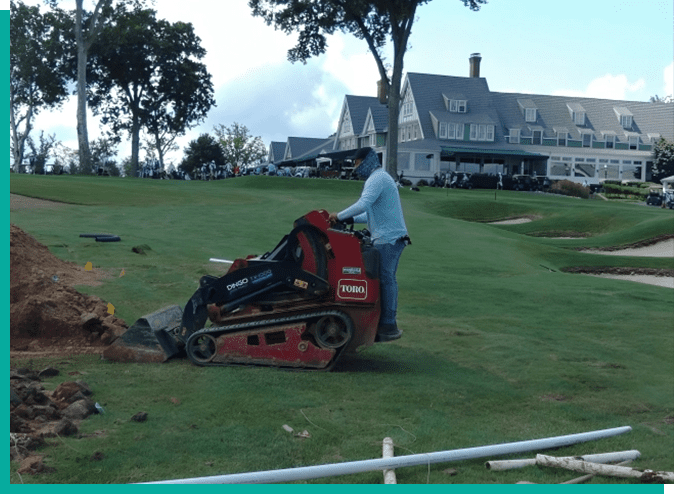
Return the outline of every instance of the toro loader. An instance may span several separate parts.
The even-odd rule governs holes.
[[[260,256],[249,256],[234,261],[226,274],[220,277],[202,276],[198,288],[183,308],[171,306],[139,319],[120,339],[131,345],[160,345],[167,359],[186,355],[193,363],[201,366],[238,364],[274,366],[288,368],[330,370],[341,355],[355,352],[360,347],[372,345],[375,341],[380,314],[379,253],[372,245],[367,230],[355,230],[340,223],[330,227],[327,211],[321,210],[311,212],[295,221],[291,232],[282,239],[274,249]]]

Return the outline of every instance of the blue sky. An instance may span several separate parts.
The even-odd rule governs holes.
[[[491,0],[477,12],[470,11],[461,0],[433,0],[418,9],[405,62],[405,71],[468,76],[470,54],[477,52],[482,56],[481,73],[493,91],[580,96],[641,101],[648,101],[651,96],[673,94],[674,59],[673,0],[568,0],[561,2],[534,0]],[[345,93],[375,96],[378,75],[373,59],[364,42],[345,35],[332,36],[326,55],[310,60],[306,65],[287,62],[286,52],[294,43],[294,38],[265,25],[261,19],[252,17],[246,0],[217,1],[213,0],[154,0],[159,16],[172,21],[191,22],[208,53],[205,62],[213,78],[217,106],[211,110],[206,121],[180,140],[181,151],[170,157],[177,164],[187,143],[218,124],[230,125],[235,122],[245,125],[267,145],[272,141],[285,141],[289,136],[326,137],[334,132]],[[57,134],[58,140],[76,149],[74,97],[61,111],[39,115],[35,129]],[[96,119],[90,119],[89,131],[92,138],[98,134]],[[130,153],[122,145],[118,160]],[[74,4],[73,0],[63,0],[62,5]],[[30,4],[41,3],[37,0],[23,0]]]

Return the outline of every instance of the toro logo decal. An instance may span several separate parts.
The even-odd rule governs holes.
[[[343,279],[339,281],[337,294],[340,299],[363,300],[367,299],[367,282],[363,280],[349,279]]]

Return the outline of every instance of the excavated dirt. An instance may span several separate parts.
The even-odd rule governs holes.
[[[105,274],[95,269],[88,271],[83,267],[58,259],[43,245],[15,225],[10,225],[10,359],[94,353],[99,353],[127,329],[125,322],[109,313],[108,303],[98,297],[81,294],[72,287],[79,285],[98,285]]]
[[[10,368],[10,461],[20,461],[17,471],[18,475],[46,473],[52,470],[43,463],[43,448],[51,438],[75,435],[79,433],[80,422],[93,413],[98,413],[98,409],[91,396],[92,392],[87,383],[80,381],[69,381],[61,383],[52,391],[45,390],[41,379],[59,375],[58,369],[50,367],[39,372],[26,368]]]

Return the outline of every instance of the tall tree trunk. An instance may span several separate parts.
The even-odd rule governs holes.
[[[77,128],[78,144],[80,167],[80,172],[86,174],[91,174],[91,154],[88,135],[87,118],[86,72],[87,54],[85,50],[78,48],[78,56],[77,69],[78,73],[77,90]]]
[[[82,23],[83,11],[83,0],[76,0],[76,19],[75,28],[77,51],[77,129],[80,172],[86,174],[91,174],[91,154],[89,145],[86,110],[87,110],[86,77],[86,69],[88,57],[88,43],[85,42]]]
[[[138,115],[137,117],[137,112],[132,112],[131,144],[131,170],[133,178],[138,176],[139,162],[140,125],[140,121]]]
[[[12,145],[12,158],[14,163],[13,168],[16,173],[20,173],[20,167],[23,161],[25,145],[26,140],[32,129],[33,104],[31,104],[28,108],[26,115],[17,122],[14,105],[10,105],[10,122]],[[10,83],[10,101],[13,101],[14,94]],[[21,120],[25,120],[24,132],[20,131]]]
[[[397,179],[398,138],[400,97],[403,70],[404,66],[403,62],[416,10],[416,3],[412,1],[408,12],[402,12],[398,18],[395,12],[390,12],[391,26],[391,36],[394,47],[394,56],[393,71],[388,93],[388,129],[386,170],[393,178]]]

